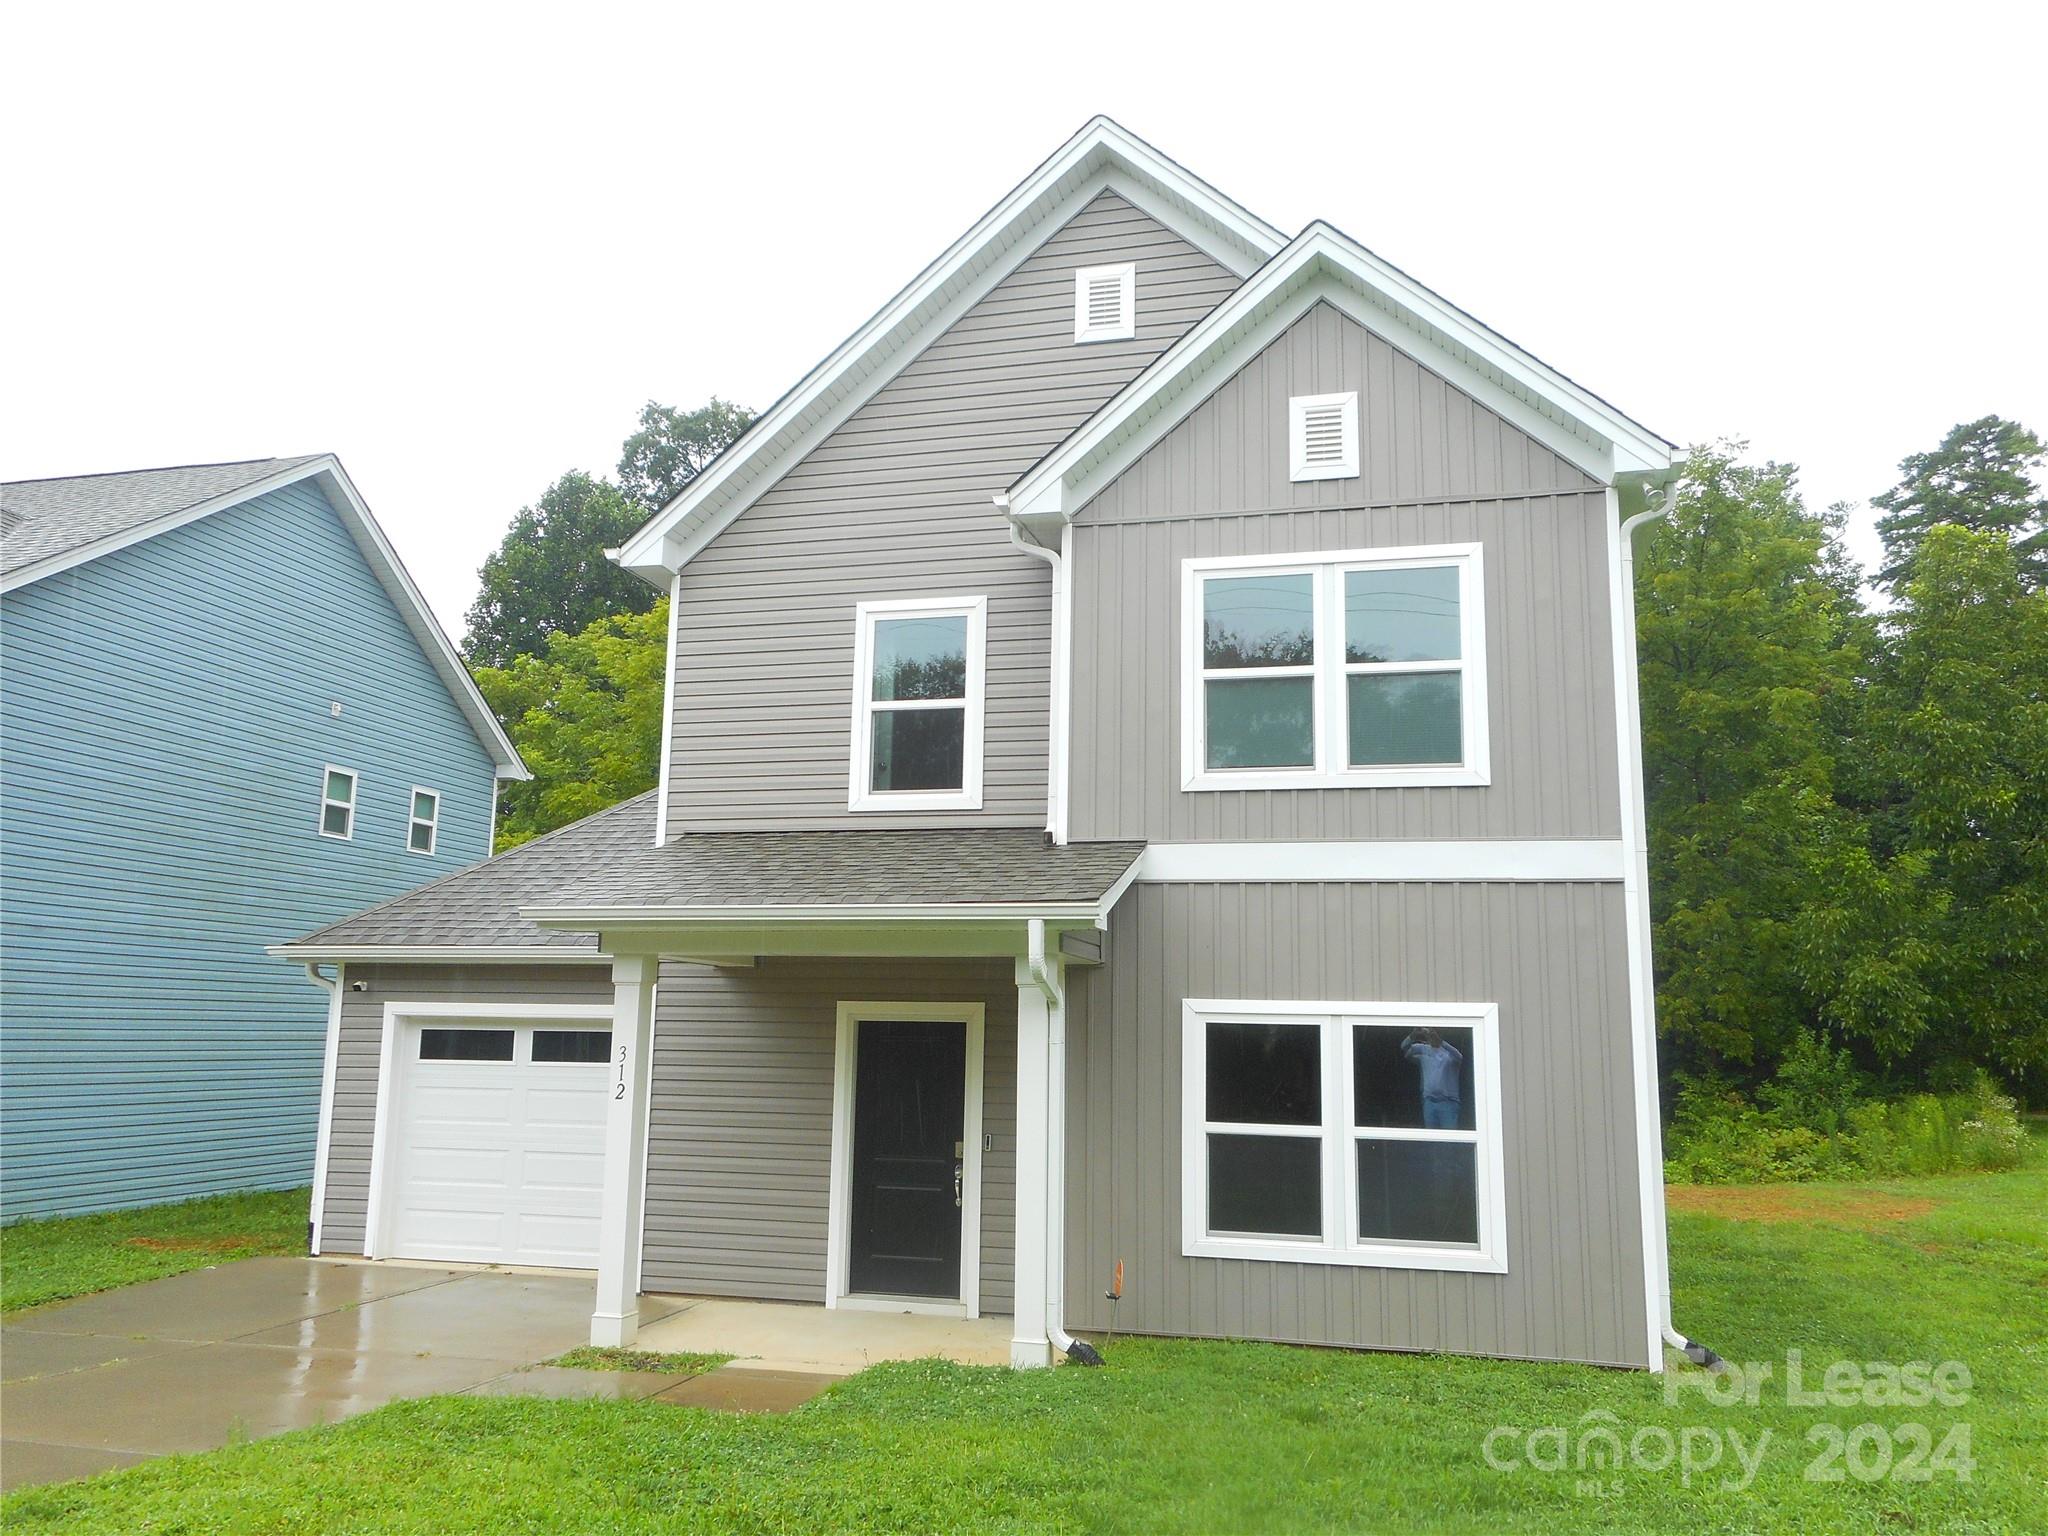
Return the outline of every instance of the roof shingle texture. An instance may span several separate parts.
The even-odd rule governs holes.
[[[596,948],[594,935],[543,929],[521,917],[522,909],[549,898],[573,882],[652,844],[656,791],[651,791],[341,920],[294,942],[308,946],[481,947],[523,947]]]
[[[900,905],[1095,902],[1122,877],[1146,846],[1136,841],[1050,845],[1040,829],[979,828],[943,830],[832,830],[777,832],[697,833],[674,836],[664,847],[642,846],[545,900],[547,907],[671,907],[679,909],[736,905]]]
[[[0,572],[11,573],[17,569],[141,527],[322,456],[300,456],[0,483]]]

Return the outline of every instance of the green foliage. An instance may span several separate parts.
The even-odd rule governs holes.
[[[643,510],[608,482],[573,470],[556,481],[533,505],[521,509],[497,551],[487,557],[480,573],[481,591],[468,613],[465,655],[472,667],[506,667],[518,657],[542,655],[551,636],[579,631],[607,616],[645,612],[659,596],[650,586],[606,558],[605,550],[616,546],[643,522]]]
[[[651,1372],[681,1375],[703,1374],[732,1360],[733,1355],[720,1353],[650,1351],[624,1347],[581,1346],[544,1363],[556,1367],[619,1372]]]
[[[2010,1168],[2021,1163],[2027,1142],[2014,1100],[2000,1092],[1988,1074],[1975,1070],[1960,1091],[1917,1093],[1890,1100],[1862,1099],[1864,1082],[1847,1055],[1810,1035],[1801,1037],[1775,1075],[1761,1084],[1754,1103],[1726,1082],[1696,1077],[1682,1082],[1667,1139],[1666,1178],[1685,1183],[1766,1182],[1925,1175]]]
[[[25,1221],[0,1229],[0,1312],[84,1295],[252,1256],[305,1253],[308,1236],[309,1192],[303,1188],[286,1191],[239,1193],[118,1211]]]
[[[706,405],[688,413],[650,401],[642,410],[638,430],[624,441],[618,467],[619,487],[639,508],[643,517],[661,509],[690,483],[717,454],[744,432],[753,420],[753,413],[714,396]]]
[[[550,635],[543,655],[520,655],[506,668],[478,667],[474,675],[488,703],[504,724],[533,775],[527,782],[506,784],[501,791],[497,844],[498,852],[605,808],[653,786],[658,781],[668,600],[662,597],[649,611],[600,620],[578,631]]]
[[[1877,581],[1894,590],[1910,578],[1927,537],[1935,528],[1950,527],[1993,533],[2014,549],[2023,580],[2034,591],[2048,582],[2048,501],[2032,478],[2048,454],[2041,440],[2024,426],[1992,415],[1954,427],[1935,450],[1911,455],[1901,462],[1901,483],[1872,499],[1883,514],[1877,524],[1887,553]]]

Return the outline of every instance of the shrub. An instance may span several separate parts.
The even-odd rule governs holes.
[[[1794,1181],[1865,1176],[1888,1177],[2013,1167],[2021,1161],[2027,1140],[2014,1102],[1980,1069],[1957,1092],[1915,1094],[1892,1100],[1861,1098],[1867,1088],[1844,1054],[1811,1039],[1794,1048],[1778,1074],[1758,1091],[1761,1108],[1725,1082],[1696,1078],[1681,1081],[1667,1142],[1666,1178],[1679,1182],[1717,1183]]]

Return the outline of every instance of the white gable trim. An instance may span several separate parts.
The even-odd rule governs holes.
[[[1433,370],[1603,485],[1636,474],[1658,479],[1672,472],[1680,451],[1423,288],[1329,226],[1317,223],[1193,328],[1091,420],[1015,482],[1007,495],[1012,514],[1034,521],[1067,519],[1233,375],[1244,359],[1267,347],[1315,303],[1325,302]]]
[[[1020,265],[1035,249],[1105,189],[1114,191],[1243,278],[1286,244],[1280,233],[1105,117],[1093,119],[774,405],[677,497],[621,546],[617,562],[661,586],[780,477],[893,379],[920,351]]]
[[[105,557],[269,493],[311,478],[316,482],[428,660],[494,764],[498,779],[525,779],[531,776],[471,678],[470,673],[335,456],[328,454],[280,470],[215,497],[20,568],[6,576],[0,591],[11,591]]]

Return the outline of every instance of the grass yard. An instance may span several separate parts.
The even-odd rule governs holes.
[[[1697,1393],[1705,1375],[1687,1371],[1675,1399],[1649,1374],[1426,1357],[1378,1356],[1244,1344],[1117,1340],[1106,1369],[1021,1374],[927,1363],[876,1367],[786,1417],[739,1418],[661,1405],[442,1398],[397,1405],[336,1426],[19,1494],[0,1505],[0,1523],[13,1533],[373,1531],[419,1532],[957,1530],[1189,1531],[1408,1530],[1723,1532],[2010,1532],[2048,1530],[2048,1166],[2039,1156],[2019,1171],[1888,1184],[1674,1194],[1673,1232],[1679,1324],[1735,1359],[1773,1363],[1755,1407],[1713,1405]],[[1973,1381],[1960,1406],[1791,1406],[1782,1380],[1788,1350],[1802,1351],[1809,1390],[1832,1362],[1964,1362]],[[1603,1424],[1657,1452],[1657,1430],[1692,1446],[1692,1469],[1544,1470],[1553,1452]],[[1899,1477],[1881,1472],[1878,1435],[1901,1463],[1912,1461],[1923,1424],[1931,1452]],[[1757,1469],[1746,1485],[1727,1444],[1732,1429]],[[1966,1424],[1972,1470],[1959,1476],[1953,1431]],[[1508,1426],[1496,1449],[1511,1471],[1487,1465],[1488,1432]],[[1824,1424],[1841,1429],[1849,1451],[1830,1457]],[[1723,1459],[1701,1468],[1711,1436]]]
[[[309,1189],[243,1193],[107,1213],[24,1222],[0,1230],[0,1311],[6,1312],[176,1274],[226,1261],[265,1255],[306,1253]]]

